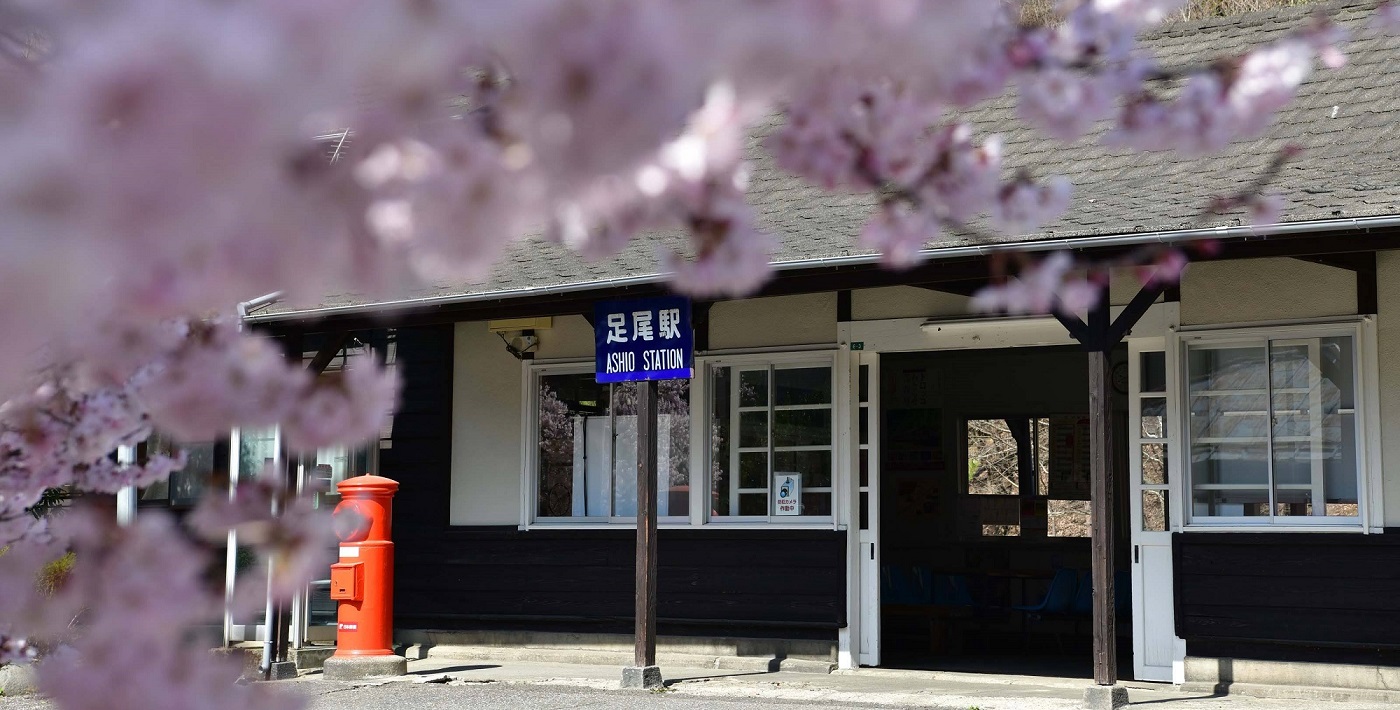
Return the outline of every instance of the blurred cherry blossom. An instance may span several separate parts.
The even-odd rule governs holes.
[[[440,0],[0,0],[0,300],[0,484],[0,584],[0,661],[39,658],[42,687],[64,708],[282,708],[292,702],[231,683],[238,671],[193,648],[183,630],[217,611],[224,597],[202,579],[208,546],[162,515],[142,513],[135,526],[119,529],[107,514],[79,511],[39,520],[27,511],[51,487],[106,492],[159,481],[184,464],[180,456],[114,457],[157,431],[183,440],[206,439],[236,427],[277,426],[293,452],[374,438],[397,400],[398,375],[373,359],[315,378],[273,344],[218,316],[236,302],[277,290],[296,302],[314,301],[333,288],[381,292],[430,279],[481,280],[512,241],[540,234],[594,259],[615,255],[643,233],[674,229],[686,242],[659,249],[656,258],[676,289],[699,298],[751,294],[769,277],[776,244],[747,200],[751,150],[766,150],[780,168],[825,190],[872,193],[876,205],[858,237],[893,267],[913,266],[938,241],[1036,230],[1068,209],[1072,190],[1062,177],[1009,171],[997,135],[976,135],[960,111],[1015,87],[1021,119],[1053,139],[1077,139],[1100,130],[1108,143],[1201,156],[1262,133],[1315,68],[1340,66],[1345,33],[1323,15],[1248,53],[1170,66],[1141,49],[1138,35],[1180,7],[1181,0],[1067,0],[1054,27],[1020,27],[1014,4],[979,0],[522,0],[468,3]],[[328,525],[304,500],[267,486],[248,485],[233,500],[213,495],[191,517],[191,526],[212,541],[233,528],[274,565],[273,591],[284,599],[324,564]],[[1019,313],[1086,310],[1100,298],[1102,272],[1053,253],[976,296],[976,308]],[[1280,161],[1238,195],[1219,196],[1203,210],[1247,210],[1255,223],[1277,222],[1283,205],[1266,191]],[[1144,281],[1171,282],[1185,269],[1185,253],[1164,249],[1134,261]],[[35,594],[37,570],[70,549],[79,562],[51,597]],[[1396,4],[1377,5],[1373,29],[1396,32]],[[772,129],[760,147],[749,142],[759,126]],[[237,603],[261,594],[244,584]]]

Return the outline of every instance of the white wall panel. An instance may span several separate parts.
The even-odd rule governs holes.
[[[518,524],[520,503],[522,375],[521,362],[509,354],[498,336],[488,331],[484,322],[464,322],[455,325],[452,442],[452,475],[450,519],[452,525],[473,525]]]
[[[710,310],[710,350],[835,343],[836,339],[836,292],[763,298],[715,303]]]
[[[1269,258],[1195,263],[1187,268],[1182,282],[1181,325],[1198,325],[1298,319],[1355,314],[1356,301],[1355,274],[1350,271],[1290,258]]]

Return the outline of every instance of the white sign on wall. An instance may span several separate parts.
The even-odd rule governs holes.
[[[775,476],[775,515],[781,515],[794,516],[801,515],[801,474],[777,472]]]

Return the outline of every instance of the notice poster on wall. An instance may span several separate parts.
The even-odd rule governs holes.
[[[801,474],[778,472],[775,476],[774,490],[776,491],[775,504],[775,514],[782,516],[796,516],[801,514]]]
[[[941,494],[938,480],[925,475],[912,475],[904,474],[895,479],[896,505],[896,518],[898,522],[905,523],[911,522],[918,523],[937,519],[941,503]]]
[[[982,525],[1019,525],[1021,521],[1021,502],[1019,496],[1009,495],[979,495],[975,497],[978,503],[978,522]]]
[[[1088,416],[1051,417],[1049,428],[1049,454],[1048,491],[1050,499],[1067,500],[1090,500],[1090,437]]]

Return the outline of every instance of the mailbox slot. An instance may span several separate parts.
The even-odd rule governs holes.
[[[340,562],[331,565],[330,572],[330,596],[331,600],[360,601],[363,597],[363,562]]]

